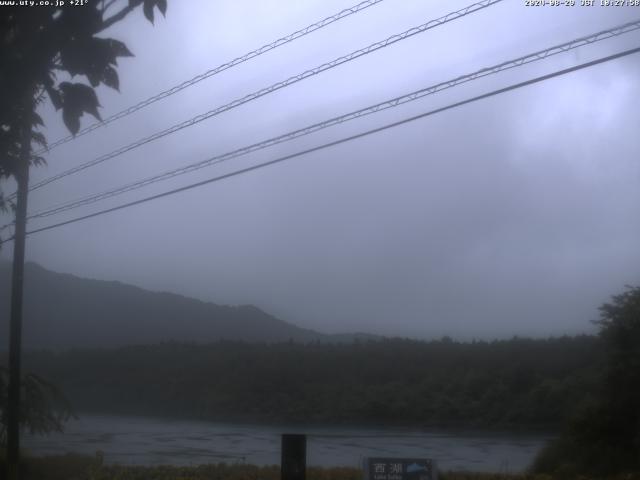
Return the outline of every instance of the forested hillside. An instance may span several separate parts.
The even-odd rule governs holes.
[[[467,427],[523,427],[558,428],[595,391],[603,354],[600,341],[594,336],[540,340],[516,339],[506,341],[459,343],[446,339],[430,342],[391,340],[343,345],[279,343],[270,345],[229,342],[202,345],[173,343],[106,350],[79,350],[60,353],[33,352],[25,355],[25,367],[58,384],[79,411],[176,416],[220,420],[393,424],[417,426],[452,425]]]
[[[122,283],[88,279],[50,271],[30,262],[25,269],[25,286],[23,340],[24,348],[41,348],[56,349],[80,347],[116,347],[134,344],[148,344],[171,340],[209,342],[221,339],[255,341],[306,341],[329,338],[328,336],[287,323],[251,305],[227,306],[204,302],[172,293],[153,292]],[[8,337],[9,300],[11,267],[9,262],[0,262],[0,338]],[[0,349],[7,348],[3,342]]]

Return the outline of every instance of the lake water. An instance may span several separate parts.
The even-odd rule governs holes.
[[[192,465],[223,462],[267,465],[280,463],[280,434],[285,433],[307,433],[307,464],[311,466],[360,466],[364,456],[433,458],[442,470],[460,470],[506,472],[519,472],[527,468],[537,453],[551,437],[537,434],[525,435],[519,434],[466,432],[460,431],[430,431],[390,428],[295,427],[246,425],[116,416],[82,415],[77,419],[68,423],[64,434],[53,434],[46,437],[25,436],[23,446],[38,455],[59,454],[71,452],[93,455],[99,450],[104,451],[105,462],[133,465],[157,465],[161,464]]]

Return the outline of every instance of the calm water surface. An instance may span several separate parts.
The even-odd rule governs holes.
[[[308,434],[307,455],[308,466],[359,466],[364,456],[398,456],[434,458],[442,470],[460,470],[510,472],[518,472],[526,469],[536,454],[551,437],[537,434],[514,434],[453,431],[427,431],[389,428],[295,427],[225,424],[204,422],[116,416],[82,415],[79,419],[68,423],[64,434],[53,434],[46,437],[26,436],[23,441],[24,446],[35,454],[45,455],[72,452],[94,455],[97,450],[104,451],[105,462],[134,465],[157,465],[161,464],[190,465],[224,462],[264,465],[280,464],[280,434],[285,433],[304,433]]]

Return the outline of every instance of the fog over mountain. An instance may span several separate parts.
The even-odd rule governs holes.
[[[629,284],[640,284],[640,116],[636,105],[640,94],[640,60],[635,55],[563,76],[283,163],[142,205],[32,235],[27,239],[27,259],[54,271],[174,293],[221,305],[254,305],[268,315],[246,307],[227,310],[237,316],[273,317],[321,333],[360,331],[430,339],[447,335],[463,340],[592,333],[598,306]],[[638,7],[526,7],[524,1],[509,0],[420,34],[280,90],[32,192],[28,201],[31,213],[180,167],[632,20],[640,15]],[[232,1],[180,0],[170,2],[165,19],[158,15],[152,28],[140,12],[103,33],[124,41],[136,57],[119,59],[120,93],[101,87],[98,92],[103,118],[356,3],[344,0],[285,2],[278,0]],[[47,166],[31,169],[34,183],[370,44],[469,5],[472,1],[388,0],[199,83],[153,105],[46,153]],[[56,216],[30,220],[29,229],[36,229],[329,142],[458,101],[638,46],[640,33],[635,31],[476,81],[243,157]],[[137,342],[145,332],[109,312],[86,320],[110,339],[129,332]],[[181,302],[197,313],[198,330],[214,307],[142,292],[138,295],[158,302],[153,315]],[[47,101],[40,108],[49,142],[68,134],[59,115]],[[166,313],[167,330],[154,331],[155,339],[180,330],[181,314],[177,309]],[[27,313],[42,308],[26,288]],[[88,310],[91,302],[77,291],[76,298]],[[0,252],[2,259],[12,257],[9,243]],[[104,291],[131,291],[112,283]],[[2,191],[9,194],[15,185],[4,181]],[[0,215],[1,224],[12,221],[7,213]],[[25,321],[25,342],[33,332]],[[63,308],[51,293],[49,303]],[[93,121],[85,114],[82,127]]]
[[[284,322],[253,306],[223,306],[192,299],[175,294],[152,292],[118,282],[110,282],[78,278],[72,275],[52,272],[30,262],[26,267],[25,312],[23,332],[24,346],[28,349],[112,347],[173,341],[205,343],[222,339],[255,342],[295,341],[299,342],[320,341],[340,342],[353,339],[345,335],[325,335]],[[10,285],[10,266],[8,262],[0,262],[0,338],[8,338],[8,312]]]

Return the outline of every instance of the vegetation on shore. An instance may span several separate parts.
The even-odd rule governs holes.
[[[606,357],[601,383],[596,396],[589,402],[583,405],[578,414],[568,421],[563,435],[545,448],[536,459],[534,470],[540,472],[560,472],[567,476],[587,472],[602,476],[613,473],[630,472],[640,472],[640,287],[629,287],[624,293],[614,296],[611,302],[600,306],[601,317],[597,322]]]
[[[81,350],[59,353],[39,352],[26,356],[32,367],[61,386],[79,406],[105,412],[199,417],[213,420],[234,418],[289,421],[404,423],[423,425],[459,423],[467,426],[565,425],[565,433],[541,452],[531,470],[547,477],[521,476],[503,478],[572,478],[637,478],[640,464],[640,286],[615,297],[601,307],[600,336],[538,340],[514,339],[507,341],[460,343],[447,339],[434,342],[390,340],[342,345],[280,343],[276,344],[251,344],[225,341],[210,345],[168,344],[107,350]],[[165,466],[156,477],[152,470],[130,468],[94,466],[93,478],[200,478],[196,471],[184,474]]]
[[[172,466],[156,466],[152,467],[138,466],[103,465],[98,458],[78,455],[66,455],[49,457],[27,457],[23,462],[23,480],[67,480],[71,479],[84,480],[280,480],[280,468],[276,466],[260,466],[240,464],[212,464],[186,467]],[[640,476],[631,474],[605,477],[597,476],[577,476],[534,474],[513,474],[458,472],[440,472],[439,480],[607,480],[639,480]],[[307,469],[307,480],[362,480],[363,474],[360,469],[343,467],[324,468],[312,467]],[[0,455],[0,480],[4,471],[3,459]]]
[[[501,341],[459,343],[446,338],[438,341],[424,342],[398,339],[337,345],[314,343],[303,345],[294,343],[254,344],[228,341],[205,345],[175,343],[101,350],[96,349],[61,352],[34,352],[24,355],[25,366],[58,385],[78,411],[120,414],[188,417],[217,421],[285,422],[427,426],[460,426],[466,428],[540,428],[557,431],[574,410],[595,392],[603,360],[601,341],[597,337],[582,336],[534,340],[517,338]]]

